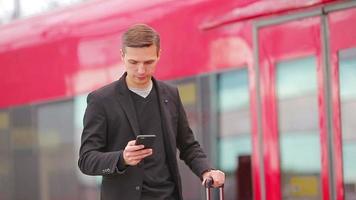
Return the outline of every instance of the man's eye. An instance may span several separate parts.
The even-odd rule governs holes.
[[[129,61],[130,64],[137,64],[137,62],[135,61]]]
[[[155,61],[148,61],[144,63],[147,64],[148,64],[148,65],[153,63]]]

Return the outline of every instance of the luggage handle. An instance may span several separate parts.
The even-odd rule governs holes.
[[[212,177],[210,177],[205,180],[204,185],[206,189],[206,199],[209,200],[211,199],[211,196],[210,189],[213,188],[214,179],[213,181]],[[219,198],[220,200],[224,200],[224,184],[219,187]]]

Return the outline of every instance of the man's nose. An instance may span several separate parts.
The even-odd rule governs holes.
[[[145,73],[145,69],[146,71],[144,64],[142,63],[143,64],[139,64],[138,67],[138,73]]]

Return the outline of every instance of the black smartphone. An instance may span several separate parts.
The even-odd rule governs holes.
[[[156,135],[138,135],[136,138],[135,146],[136,145],[144,145],[144,148],[152,148],[156,137]]]

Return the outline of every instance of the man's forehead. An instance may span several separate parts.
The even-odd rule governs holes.
[[[144,47],[124,47],[124,49],[121,49],[126,53],[143,53],[147,54],[152,53],[157,53],[157,46],[155,45],[150,45],[152,46]]]
[[[146,48],[148,47],[138,48],[126,47],[126,51],[124,52],[125,56],[126,59],[130,60],[141,61],[156,60],[158,56],[155,48]]]
[[[127,53],[126,52],[125,57],[128,60],[143,61],[149,60],[153,60],[157,59],[157,54],[135,54]]]

